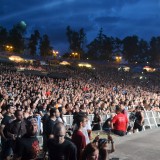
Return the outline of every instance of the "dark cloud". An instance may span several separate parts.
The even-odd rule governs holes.
[[[119,17],[107,16],[105,17],[99,17],[95,18],[95,21],[98,23],[103,23],[101,24],[106,23],[112,23],[110,24],[118,22],[121,18]]]
[[[88,42],[92,40],[96,36],[98,32],[101,27],[103,28],[105,34],[122,38],[126,36],[136,34],[142,38],[148,39],[154,36],[160,35],[159,25],[160,25],[160,0],[113,0],[115,1],[107,0],[83,0],[79,1],[75,0],[53,0],[55,1],[47,0],[1,0],[0,11],[0,25],[5,27],[10,28],[15,24],[21,21],[25,21],[27,25],[27,35],[29,35],[37,28],[43,36],[43,34],[48,34],[50,39],[52,43],[56,48],[60,47],[60,50],[66,50],[68,44],[66,34],[66,27],[69,25],[75,30],[82,28],[86,31]]]

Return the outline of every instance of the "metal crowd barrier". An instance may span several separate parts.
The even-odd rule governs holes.
[[[155,111],[145,111],[143,112],[144,114],[144,124],[143,129],[145,130],[147,128],[151,128],[149,129],[155,128],[159,127],[157,126],[160,125],[160,113]],[[73,115],[64,115],[64,117],[63,117],[66,122],[66,125],[70,127],[72,126],[73,122]],[[111,114],[106,114],[108,115],[102,115],[102,125],[109,117],[110,119]],[[89,114],[88,117],[91,123],[93,122],[94,114]],[[128,114],[128,119],[131,113],[129,111]]]

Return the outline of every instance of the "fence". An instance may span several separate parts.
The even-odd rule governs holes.
[[[160,125],[160,114],[159,112],[151,111],[144,111],[144,124],[143,129],[145,130],[147,128],[151,128],[149,129],[156,128]],[[64,120],[66,121],[66,125],[70,127],[72,126],[73,122],[73,115],[64,115]],[[110,116],[110,114],[106,115],[103,115],[102,118],[102,123],[104,123]],[[91,123],[92,123],[94,116],[94,114],[89,114],[88,117]],[[130,114],[131,113],[128,113],[128,117]]]
[[[144,111],[144,121],[143,130],[146,130],[147,128],[149,129],[158,128],[156,127],[160,126],[160,114],[159,112],[151,111]],[[73,115],[64,115],[64,117],[63,117],[66,123],[67,127],[71,127],[73,123]],[[103,123],[102,121],[103,124],[107,119],[108,118],[110,117],[109,113],[108,115],[103,115],[102,118]],[[92,123],[94,116],[94,114],[89,114],[88,117],[91,123]],[[42,148],[43,138],[42,136],[38,136],[39,141],[40,143],[40,145]],[[130,114],[131,113],[128,113],[128,118]]]

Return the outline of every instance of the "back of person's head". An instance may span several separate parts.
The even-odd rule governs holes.
[[[141,109],[141,107],[140,106],[136,106],[135,109],[136,111],[137,109],[137,111]]]
[[[85,110],[85,105],[83,104],[80,105],[80,110],[83,110],[81,111]]]
[[[82,153],[82,160],[98,160],[99,156],[99,152],[98,148],[95,143],[89,143],[85,148]]]
[[[116,114],[118,111],[118,113],[122,111],[121,107],[117,105],[115,107]]]
[[[99,149],[103,148],[105,144],[106,146],[107,142],[107,139],[106,138],[102,138],[98,140],[98,145]]]
[[[52,107],[50,104],[46,106],[48,107],[46,109],[48,113]]]
[[[55,113],[56,113],[57,108],[56,110],[56,108],[51,108],[50,111],[50,116],[51,116]]]

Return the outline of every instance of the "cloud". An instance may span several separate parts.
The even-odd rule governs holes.
[[[48,34],[52,44],[57,48],[64,45],[64,49],[68,45],[66,35],[66,27],[69,25],[76,31],[83,27],[87,35],[88,43],[97,35],[100,28],[102,27],[104,31],[108,36],[112,36],[122,38],[126,36],[136,34],[142,38],[149,39],[152,35],[156,36],[160,35],[159,25],[160,25],[160,0],[113,0],[115,1],[107,0],[83,0],[79,1],[75,0],[56,0],[52,1],[48,0],[15,0],[17,1],[9,0],[1,0],[0,11],[0,25],[3,25],[4,27],[11,28],[15,24],[23,20],[27,23],[28,34],[36,29],[38,29],[42,35],[44,34]]]

